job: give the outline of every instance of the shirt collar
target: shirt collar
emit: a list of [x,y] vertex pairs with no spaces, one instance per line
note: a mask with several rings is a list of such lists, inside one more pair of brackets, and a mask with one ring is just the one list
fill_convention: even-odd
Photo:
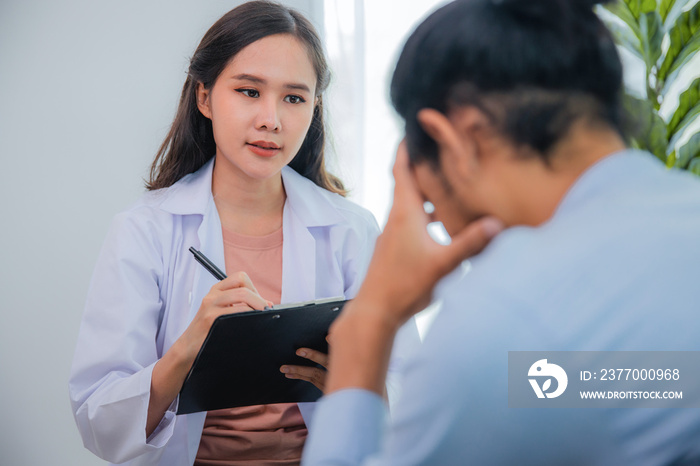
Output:
[[599,196],[612,196],[617,191],[625,191],[629,186],[629,182],[633,182],[651,171],[657,170],[661,163],[650,154],[639,150],[627,149],[610,154],[599,160],[584,171],[570,188],[558,205],[552,219],[576,209],[590,200]]
[[[282,170],[282,177],[286,192],[288,205],[304,225],[308,227],[333,225],[342,222],[342,217],[331,199],[338,195],[321,188],[286,165]],[[154,192],[154,196],[163,196],[159,206],[164,210],[173,214],[181,215],[196,214],[204,215],[210,202],[213,201],[211,187],[214,157],[195,172],[187,175],[169,188]]]

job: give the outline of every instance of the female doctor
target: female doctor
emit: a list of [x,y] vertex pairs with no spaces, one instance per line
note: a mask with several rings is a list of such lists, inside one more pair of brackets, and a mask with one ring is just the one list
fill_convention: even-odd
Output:
[[[299,464],[312,405],[299,404],[266,405],[176,416],[179,390],[214,319],[223,314],[261,308],[265,305],[339,296],[353,298],[364,275],[379,228],[370,213],[345,199],[342,183],[325,171],[322,93],[328,82],[328,70],[318,36],[306,18],[281,5],[255,0],[228,12],[208,30],[192,57],[175,120],[154,161],[147,192],[136,204],[115,217],[97,263],[89,292],[70,377],[70,395],[75,418],[86,447],[105,460],[133,465]],[[323,388],[325,373],[320,369],[283,365],[279,377],[301,378]],[[229,278],[219,282],[195,262],[188,250],[192,245],[226,270]],[[419,339],[413,322],[396,344],[409,346]],[[325,365],[326,355],[304,349],[306,358]]]

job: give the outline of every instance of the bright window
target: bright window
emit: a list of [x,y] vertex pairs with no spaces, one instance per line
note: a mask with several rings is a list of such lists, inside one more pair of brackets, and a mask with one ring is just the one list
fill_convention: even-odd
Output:
[[396,60],[405,40],[416,25],[430,12],[445,1],[435,0],[405,0],[399,3],[387,0],[325,0],[324,7],[325,40],[334,76],[327,100],[333,150],[337,155],[335,169],[351,189],[350,198],[371,210],[381,225],[385,223],[391,201],[393,181],[390,175],[396,148],[403,134],[400,122],[389,103],[389,84]]

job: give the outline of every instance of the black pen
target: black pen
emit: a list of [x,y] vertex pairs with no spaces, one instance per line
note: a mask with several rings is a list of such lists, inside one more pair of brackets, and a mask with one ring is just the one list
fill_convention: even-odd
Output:
[[197,261],[218,280],[223,280],[227,278],[227,275],[224,273],[203,254],[199,251],[193,247],[190,247],[189,250],[194,256]]

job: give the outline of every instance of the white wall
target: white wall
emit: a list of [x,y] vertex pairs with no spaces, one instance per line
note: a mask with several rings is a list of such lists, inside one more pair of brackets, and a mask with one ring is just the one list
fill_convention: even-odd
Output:
[[[72,466],[105,464],[82,447],[69,407],[67,380],[84,301],[94,262],[111,217],[140,195],[149,164],[172,119],[186,71],[188,60],[202,35],[214,21],[240,1],[159,0],[106,2],[87,0],[1,0],[0,5],[0,219],[0,291],[0,464],[11,466],[37,465]],[[318,15],[320,2],[312,0],[285,1],[305,12]]]

